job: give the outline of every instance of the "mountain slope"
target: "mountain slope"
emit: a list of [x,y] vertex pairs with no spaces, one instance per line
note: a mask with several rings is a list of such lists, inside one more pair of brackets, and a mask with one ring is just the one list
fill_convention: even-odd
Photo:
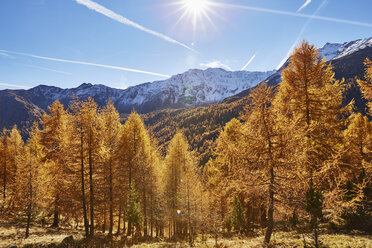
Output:
[[17,124],[21,131],[25,132],[24,128],[26,128],[32,125],[32,121],[39,119],[44,111],[34,104],[27,100],[21,96],[17,95],[15,91],[9,90],[0,91],[0,128],[6,127],[10,127],[9,123]]

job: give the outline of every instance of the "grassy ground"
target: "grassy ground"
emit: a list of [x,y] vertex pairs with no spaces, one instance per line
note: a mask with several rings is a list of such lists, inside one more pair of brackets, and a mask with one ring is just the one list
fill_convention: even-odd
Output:
[[[372,236],[353,235],[343,234],[327,234],[319,236],[323,246],[324,247],[335,248],[372,248]],[[271,247],[296,247],[300,248],[304,247],[304,238],[308,248],[310,245],[312,241],[310,236],[303,236],[294,232],[279,232],[274,234],[272,238]],[[262,247],[264,236],[260,236],[255,238],[244,238],[218,239],[218,247],[229,247],[233,248],[246,247],[258,248]],[[165,242],[160,243],[148,244],[140,244],[133,247],[139,248],[160,248],[173,247],[177,248],[190,247],[185,243],[170,244]],[[211,248],[215,246],[215,239],[210,238],[203,244],[200,239],[197,239],[195,243],[195,247],[206,248]]]
[[66,237],[72,235],[77,239],[84,238],[78,231],[74,231],[69,229],[58,229],[42,228],[38,226],[31,226],[29,238],[25,239],[25,227],[18,224],[0,223],[0,248],[15,246],[20,247],[31,244],[49,244],[53,243],[58,244]]
[[[42,228],[39,226],[32,226],[30,230],[30,236],[28,239],[24,239],[24,235],[25,231],[24,227],[16,224],[10,224],[0,223],[0,247],[8,247],[13,246],[22,247],[26,245],[32,244],[36,247],[41,244],[44,245],[53,243],[58,244],[66,237],[72,235],[76,239],[82,239],[82,235],[81,232],[68,229],[58,229]],[[357,234],[324,234],[319,236],[323,247],[336,248],[372,248],[372,236]],[[271,242],[271,247],[295,247],[302,248],[306,242],[307,247],[311,247],[312,240],[310,234],[299,234],[295,232],[277,232],[273,234]],[[243,247],[262,247],[263,239],[263,235],[251,238],[244,237],[222,238],[218,238],[218,247],[230,247],[234,248]],[[189,247],[188,243],[168,243],[164,241],[164,242],[138,244],[138,245],[133,246],[137,248],[162,248],[173,247],[177,248]],[[206,248],[211,248],[215,246],[215,239],[211,237],[207,238],[203,243],[200,236],[195,241],[195,247]]]

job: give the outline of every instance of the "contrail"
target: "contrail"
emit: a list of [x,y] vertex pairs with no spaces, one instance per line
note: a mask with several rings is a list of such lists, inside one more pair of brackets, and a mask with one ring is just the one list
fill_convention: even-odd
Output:
[[311,3],[312,0],[306,0],[306,2],[296,11],[299,12],[304,8]]
[[85,6],[112,19],[121,23],[135,28],[155,36],[160,38],[171,43],[177,44],[192,51],[196,52],[197,51],[193,49],[185,44],[174,39],[161,33],[152,30],[142,26],[132,21],[127,18],[112,11],[97,3],[90,0],[76,0],[77,3]]
[[253,60],[255,58],[256,54],[254,54],[250,59],[243,67],[241,70],[241,71],[245,70],[248,66]]
[[372,24],[370,23],[361,22],[343,19],[341,19],[329,17],[320,16],[305,14],[295,12],[283,11],[279,10],[262,8],[254,7],[243,5],[228,4],[220,3],[219,6],[223,6],[227,7],[245,9],[254,11],[263,12],[281,15],[292,16],[305,18],[309,18],[326,21],[340,23],[348,24],[367,27],[372,27]]
[[113,69],[117,70],[133,72],[145,74],[162,77],[169,78],[172,76],[164,74],[157,73],[141,70],[116,66],[100,64],[87,62],[71,60],[55,58],[40,56],[31,54],[16,52],[4,50],[0,50],[0,52],[2,52],[19,55],[40,59],[60,62],[77,64],[94,66],[99,67]]
[[30,87],[22,85],[11,84],[5,83],[0,83],[0,88],[1,86],[5,87],[20,88],[25,89],[29,89]]
[[279,70],[283,65],[286,61],[293,51],[293,50],[295,47],[299,42],[304,32],[309,24],[313,18],[320,10],[325,4],[327,1],[328,0],[324,0],[315,11],[311,16],[306,22],[301,29],[299,34],[298,35],[296,39],[288,51],[286,55],[283,59],[279,64],[276,69]]

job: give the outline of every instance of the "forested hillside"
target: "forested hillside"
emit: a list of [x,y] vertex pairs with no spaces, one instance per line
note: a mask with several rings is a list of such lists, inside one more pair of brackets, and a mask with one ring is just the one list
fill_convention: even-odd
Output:
[[235,102],[227,104],[223,103],[194,108],[189,108],[174,110],[166,110],[158,111],[143,115],[144,121],[151,131],[152,133],[159,143],[161,151],[164,152],[170,140],[177,131],[180,131],[184,133],[193,150],[197,152],[200,160],[198,165],[204,165],[209,159],[215,145],[215,141],[223,127],[230,120],[239,116],[249,101],[248,97]]

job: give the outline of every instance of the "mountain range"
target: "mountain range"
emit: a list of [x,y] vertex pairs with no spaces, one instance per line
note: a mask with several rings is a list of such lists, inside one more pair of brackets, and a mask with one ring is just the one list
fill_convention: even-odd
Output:
[[[91,97],[102,107],[110,98],[121,115],[128,113],[135,108],[139,113],[147,114],[152,112],[157,113],[167,109],[174,110],[185,108],[204,106],[221,102],[226,103],[232,103],[248,95],[251,89],[264,80],[270,85],[277,85],[281,80],[280,75],[282,68],[288,65],[288,60],[280,69],[266,72],[230,71],[218,68],[210,68],[205,70],[191,69],[184,73],[173,76],[166,80],[142,84],[125,89],[115,89],[99,84],[94,85],[85,83],[76,88],[64,89],[52,86],[41,85],[27,90],[0,90],[0,128],[4,127],[8,128],[15,124],[21,127],[27,128],[31,122],[38,118],[46,111],[48,106],[58,99],[67,107],[74,96],[83,99]],[[355,77],[363,78],[364,69],[363,62],[366,57],[372,58],[372,38],[342,43],[327,43],[319,49],[320,55],[325,57],[334,67],[335,74],[338,79],[345,78],[349,88],[345,93],[345,102],[352,98],[356,100],[358,109],[363,113],[365,101],[360,97],[359,88],[351,81]]]
[[124,90],[120,89],[111,88],[101,84],[94,85],[85,83],[76,88],[64,89],[52,86],[41,85],[27,90],[0,90],[0,127],[3,126],[9,127],[15,124],[22,126],[29,125],[29,121],[38,118],[54,101],[58,99],[67,107],[73,98],[85,99],[91,97],[101,106],[105,105],[110,98],[120,113],[129,113],[132,109],[136,109],[139,113],[147,113],[158,110],[169,108],[173,109],[194,106],[199,106],[218,102],[228,97],[238,93],[246,89],[253,87],[274,73],[276,71],[260,72],[236,71],[228,71],[218,68],[210,68],[205,70],[192,69],[184,73],[173,76],[166,80],[141,84]]

